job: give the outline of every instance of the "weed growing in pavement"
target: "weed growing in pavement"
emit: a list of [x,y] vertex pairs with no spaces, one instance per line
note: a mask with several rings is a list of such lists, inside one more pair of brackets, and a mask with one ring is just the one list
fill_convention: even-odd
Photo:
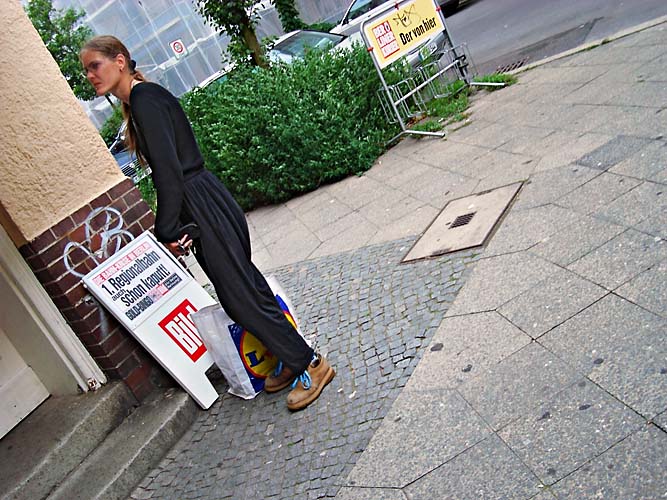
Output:
[[[459,80],[452,83],[445,87],[442,93],[447,96],[433,99],[427,103],[427,113],[425,119],[411,127],[412,130],[435,132],[443,129],[446,125],[465,120],[468,116],[465,112],[469,105],[469,97],[471,93],[476,91],[474,87],[466,87],[463,82]],[[515,76],[507,74],[493,74],[480,77],[474,79],[475,82],[494,83],[502,83],[506,86],[514,84],[517,80]],[[487,91],[494,91],[504,87],[482,87]]]
[[[474,79],[473,82],[486,83],[502,83],[506,86],[512,85],[517,82],[517,78],[513,74],[499,73],[495,73],[493,74],[480,77]],[[484,87],[485,90],[489,91],[493,91],[498,90],[505,87]]]

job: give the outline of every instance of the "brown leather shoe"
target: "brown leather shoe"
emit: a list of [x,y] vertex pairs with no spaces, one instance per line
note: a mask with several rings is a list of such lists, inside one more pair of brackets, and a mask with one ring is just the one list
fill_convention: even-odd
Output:
[[335,371],[321,355],[317,354],[316,358],[312,361],[306,371],[298,377],[296,387],[288,394],[287,401],[288,408],[293,411],[304,409],[318,397],[323,389],[335,376]]
[[282,366],[282,368],[277,375],[274,372],[265,379],[264,390],[268,393],[272,393],[277,392],[285,388],[293,382],[296,377],[292,370],[285,366]]

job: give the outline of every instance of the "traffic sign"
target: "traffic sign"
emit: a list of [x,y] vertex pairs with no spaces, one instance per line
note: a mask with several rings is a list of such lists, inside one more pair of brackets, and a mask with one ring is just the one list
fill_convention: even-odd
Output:
[[187,48],[181,39],[178,39],[173,41],[169,44],[177,59],[185,55],[187,55]]

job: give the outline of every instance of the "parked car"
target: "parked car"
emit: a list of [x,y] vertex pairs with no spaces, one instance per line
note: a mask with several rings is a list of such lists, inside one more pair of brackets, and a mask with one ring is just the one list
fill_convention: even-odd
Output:
[[[275,63],[280,62],[290,64],[296,59],[303,59],[308,49],[324,50],[339,49],[343,49],[351,45],[346,36],[331,33],[308,30],[296,30],[281,36],[275,40],[272,47],[267,53],[268,60]],[[214,73],[198,84],[198,88],[205,88],[225,81],[235,66],[230,64],[224,68]]]
[[330,33],[308,30],[296,30],[282,36],[275,41],[272,48],[267,53],[268,59],[273,62],[279,62],[290,63],[297,59],[303,59],[307,51],[311,49],[320,50],[340,50],[352,45],[347,36],[339,34]]
[[[393,7],[396,3],[392,0],[388,1],[372,0],[353,0],[347,9],[339,24],[332,29],[331,33],[346,35],[352,39],[362,41],[360,31],[362,23],[375,17],[389,7]],[[409,52],[406,56],[407,62],[413,67],[417,67],[425,59],[433,53],[441,51],[445,48],[446,40],[445,34],[441,32],[425,41]],[[440,2],[441,7],[446,8],[451,8],[458,5],[458,0],[445,0]]]
[[224,68],[214,73],[202,81],[197,86],[202,89],[212,85],[224,82],[228,77],[230,72],[233,68],[233,65],[229,65]]
[[123,174],[131,178],[135,185],[142,179],[151,173],[150,166],[142,167],[139,162],[135,154],[128,149],[124,142],[125,136],[125,123],[123,123],[120,128],[113,143],[109,148],[110,153],[112,154]]

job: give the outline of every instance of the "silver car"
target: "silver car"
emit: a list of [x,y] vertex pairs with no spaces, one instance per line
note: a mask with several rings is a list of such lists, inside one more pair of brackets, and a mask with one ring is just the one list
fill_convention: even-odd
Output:
[[[353,0],[347,9],[340,23],[331,30],[331,33],[340,34],[349,36],[351,40],[363,43],[360,31],[361,25],[367,20],[374,18],[389,7],[394,6],[396,2],[392,0],[388,1],[370,0]],[[415,48],[406,55],[407,62],[413,67],[418,67],[424,59],[434,53],[443,51],[447,42],[447,38],[444,33],[440,32]],[[441,6],[448,4],[454,3],[458,6],[458,0],[446,0],[441,2]]]

